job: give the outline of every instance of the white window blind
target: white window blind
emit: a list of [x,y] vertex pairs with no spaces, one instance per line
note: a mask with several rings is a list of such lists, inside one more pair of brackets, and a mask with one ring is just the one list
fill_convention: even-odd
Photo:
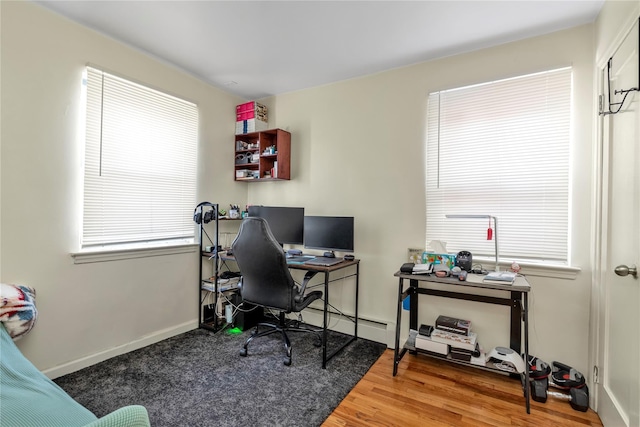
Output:
[[569,181],[572,77],[570,67],[488,83],[431,93],[428,100],[428,122],[426,160],[426,241],[441,240],[447,242],[447,252],[469,251],[475,256],[494,257],[494,240],[487,240],[488,219],[447,219],[444,215],[491,215],[498,218],[498,239],[500,260],[539,261],[555,263],[568,263],[569,208]]
[[198,109],[194,104],[90,67],[86,69],[86,127],[82,248],[120,243],[146,243],[195,237],[192,215],[196,197],[196,165],[198,126]]

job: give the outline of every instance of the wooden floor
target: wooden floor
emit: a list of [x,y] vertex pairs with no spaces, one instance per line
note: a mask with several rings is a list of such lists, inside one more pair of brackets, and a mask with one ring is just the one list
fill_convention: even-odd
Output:
[[592,410],[581,412],[572,409],[569,403],[549,397],[546,403],[531,402],[531,413],[527,414],[521,385],[518,380],[500,374],[454,364],[421,355],[406,354],[399,365],[397,377],[392,377],[393,361],[393,350],[388,349],[327,419],[323,427],[344,426],[506,426],[602,426],[599,417]]

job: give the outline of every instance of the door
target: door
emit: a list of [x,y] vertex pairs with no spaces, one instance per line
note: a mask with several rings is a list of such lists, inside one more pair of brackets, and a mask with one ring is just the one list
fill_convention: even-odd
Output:
[[[598,315],[598,362],[597,411],[605,426],[640,426],[640,279],[629,272],[640,266],[640,121],[639,96],[638,91],[630,91],[621,105],[626,92],[616,94],[615,92],[639,87],[638,49],[638,21],[627,36],[617,49],[610,62],[611,110],[619,113],[602,116],[603,169],[604,173],[602,184],[602,237],[600,275],[600,307]],[[603,83],[604,99],[608,99],[607,70],[606,66],[603,71]],[[607,111],[608,101],[603,103]]]

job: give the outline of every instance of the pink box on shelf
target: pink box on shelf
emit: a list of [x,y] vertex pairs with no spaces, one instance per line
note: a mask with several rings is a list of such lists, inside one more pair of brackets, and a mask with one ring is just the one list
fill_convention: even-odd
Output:
[[254,119],[260,120],[266,122],[267,120],[267,115],[265,114],[254,111],[244,111],[246,112],[237,113],[236,116],[236,121],[242,121]]
[[267,107],[255,101],[250,101],[236,106],[236,113],[241,113],[249,111],[253,111],[257,113],[267,114]]
[[241,113],[247,110],[249,104],[253,104],[251,101],[250,103],[246,103],[240,104],[236,106],[236,111],[237,113]]
[[244,111],[236,114],[236,121],[242,121],[247,120],[254,119],[256,114],[255,111]]

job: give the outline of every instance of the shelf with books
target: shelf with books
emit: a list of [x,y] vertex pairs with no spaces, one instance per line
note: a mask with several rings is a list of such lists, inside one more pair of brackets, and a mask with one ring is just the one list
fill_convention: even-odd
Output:
[[505,365],[494,360],[486,360],[486,353],[480,349],[477,357],[471,357],[469,361],[457,359],[452,355],[451,348],[447,346],[447,348],[444,352],[436,347],[421,347],[420,341],[426,342],[430,341],[427,337],[417,334],[410,333],[410,335],[407,339],[402,348],[407,351],[413,354],[419,354],[442,360],[462,365],[485,370],[502,374],[510,374],[514,372],[505,368]]
[[403,348],[413,354],[417,354],[438,359],[445,360],[448,362],[470,367],[484,370],[505,375],[513,374],[513,372],[497,366],[503,366],[499,362],[491,361],[487,361],[484,365],[453,358],[450,353],[446,355],[439,354],[434,352],[418,348],[408,343],[406,343]]

